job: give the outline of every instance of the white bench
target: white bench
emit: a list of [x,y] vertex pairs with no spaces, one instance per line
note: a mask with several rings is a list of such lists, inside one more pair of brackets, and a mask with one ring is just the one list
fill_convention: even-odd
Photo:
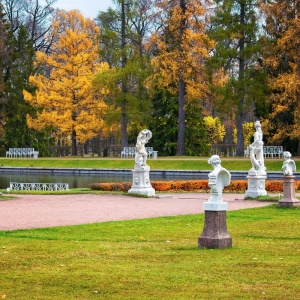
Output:
[[9,151],[6,151],[6,158],[14,158],[29,157],[38,158],[38,156],[39,152],[34,150],[34,148],[9,148]]
[[[124,148],[121,152],[121,158],[127,158],[131,157],[131,158],[135,157],[136,149],[136,147],[124,147]],[[157,159],[157,155],[158,151],[153,151],[153,147],[145,147],[146,150],[148,154],[148,157],[153,157],[151,158]]]
[[[283,156],[283,146],[263,146],[263,153],[265,158],[270,157],[272,158],[277,157],[279,158]],[[250,155],[250,150],[248,145],[247,147],[244,151],[244,157],[249,157]]]
[[10,182],[10,185],[9,190],[28,190],[47,191],[62,191],[64,190],[69,191],[69,184],[65,183],[26,183]]

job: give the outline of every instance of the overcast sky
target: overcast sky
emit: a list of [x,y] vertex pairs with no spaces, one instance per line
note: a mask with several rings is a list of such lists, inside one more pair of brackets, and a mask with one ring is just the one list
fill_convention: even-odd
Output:
[[86,17],[88,17],[92,19],[96,18],[97,15],[99,11],[106,11],[110,7],[114,7],[114,5],[113,0],[58,0],[54,6],[56,8],[67,10],[77,9],[78,10]]

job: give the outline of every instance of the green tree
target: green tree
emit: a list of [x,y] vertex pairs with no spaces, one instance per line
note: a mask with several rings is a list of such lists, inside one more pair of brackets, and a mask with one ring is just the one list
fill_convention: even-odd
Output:
[[[240,157],[244,152],[244,146],[243,123],[251,116],[255,103],[260,103],[265,99],[266,85],[266,77],[261,64],[259,36],[259,20],[257,14],[258,4],[256,0],[216,0],[216,6],[214,14],[212,18],[212,26],[209,34],[217,43],[215,50],[208,66],[212,75],[212,91],[215,96],[217,109],[221,113],[229,115],[235,118],[237,133],[237,148],[236,152]],[[223,72],[222,78],[224,78],[221,85],[219,80],[214,83],[214,74]]]
[[98,74],[95,84],[101,87],[105,86],[108,89],[104,99],[108,105],[115,107],[115,110],[110,112],[107,116],[108,122],[118,122],[120,125],[122,147],[128,146],[128,135],[131,130],[138,131],[144,126],[150,114],[150,103],[149,96],[144,86],[145,79],[149,76],[149,60],[143,46],[150,24],[148,15],[151,8],[151,1],[147,0],[138,1],[130,0],[116,0],[116,10],[110,9],[106,12],[101,12],[98,17],[97,21],[101,29],[101,46],[100,53],[104,61],[108,62],[111,68],[109,72],[101,73]]

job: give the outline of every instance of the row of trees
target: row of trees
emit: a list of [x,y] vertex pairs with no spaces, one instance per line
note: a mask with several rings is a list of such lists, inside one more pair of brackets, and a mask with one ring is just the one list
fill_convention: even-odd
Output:
[[[2,75],[0,79],[1,119],[0,133],[5,147],[12,147],[39,144],[39,151],[45,151],[53,141],[64,146],[72,136],[72,154],[76,155],[78,142],[83,145],[92,140],[97,145],[119,144],[123,147],[134,143],[138,132],[146,126],[154,133],[150,144],[165,155],[191,155],[208,154],[210,143],[217,143],[211,136],[220,136],[217,142],[223,139],[229,144],[236,143],[236,155],[243,155],[245,143],[249,143],[252,132],[247,122],[261,119],[266,143],[282,145],[300,156],[299,103],[300,42],[297,38],[300,29],[299,16],[300,0],[277,1],[241,0],[137,0],[115,0],[116,8],[100,13],[94,21],[85,18],[77,11],[66,12],[54,10],[51,5],[57,0],[47,0],[45,6],[40,6],[37,0],[6,0],[1,2],[0,39],[0,51]],[[221,124],[220,120],[226,125],[226,135]]]

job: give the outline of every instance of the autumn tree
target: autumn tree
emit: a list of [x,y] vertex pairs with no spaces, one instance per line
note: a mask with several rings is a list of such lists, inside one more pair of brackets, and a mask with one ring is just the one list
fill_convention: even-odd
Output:
[[265,118],[262,124],[266,134],[266,137],[271,144],[280,145],[284,144],[291,151],[300,155],[300,42],[299,38],[300,30],[300,0],[288,0],[286,1],[267,1],[262,7],[266,16],[266,34],[264,40],[264,64],[269,76],[270,97],[266,100],[270,110],[270,114]]
[[[266,88],[266,77],[261,64],[259,37],[259,21],[257,13],[258,5],[256,0],[215,0],[216,5],[213,16],[209,34],[217,43],[216,47],[208,65],[211,70],[213,75],[218,74],[212,81],[212,90],[213,94],[216,99],[216,107],[219,113],[235,118],[235,122],[237,130],[237,145],[236,154],[241,157],[244,152],[244,146],[243,123],[249,119],[254,118],[253,112],[255,108],[255,104],[264,101]],[[226,79],[220,83],[220,72],[224,72],[221,78]]]
[[[204,70],[204,65],[214,44],[205,33],[205,20],[204,9],[200,2],[195,0],[188,1],[184,0],[169,1],[166,0],[156,1],[157,11],[157,22],[161,25],[158,29],[152,36],[149,46],[154,56],[152,62],[155,73],[153,80],[154,86],[160,89],[167,88],[169,92],[177,97],[177,106],[178,112],[177,125],[177,144],[176,155],[182,155],[186,154],[186,138],[187,104],[194,101],[198,107],[200,100],[206,98],[208,87]],[[189,119],[192,122],[196,121]]]
[[115,0],[116,9],[110,9],[106,12],[100,12],[97,18],[97,22],[101,30],[101,57],[110,65],[111,69],[107,72],[98,74],[95,84],[101,86],[105,85],[108,92],[104,98],[107,104],[114,106],[115,110],[110,112],[107,118],[109,122],[118,122],[121,134],[121,141],[122,147],[128,146],[128,137],[133,130],[135,143],[137,133],[145,126],[145,122],[149,115],[150,105],[149,97],[144,86],[145,79],[149,76],[149,69],[148,56],[144,48],[145,38],[149,30],[150,22],[149,16],[152,8],[151,6],[152,0]]
[[212,145],[223,141],[225,134],[225,127],[222,123],[219,117],[205,116],[207,117],[204,117],[205,126],[208,133],[207,135],[208,135],[209,140]]
[[95,25],[91,19],[86,19],[77,11],[73,10],[68,12],[60,11],[56,20],[52,25],[53,31],[51,34],[58,37],[58,40],[54,43],[50,54],[39,51],[36,54],[35,66],[39,68],[40,72],[35,75],[30,77],[30,83],[37,88],[33,94],[24,90],[24,96],[27,102],[34,107],[39,108],[35,117],[28,116],[28,125],[32,128],[39,130],[50,127],[55,132],[56,136],[71,136],[72,144],[72,155],[77,155],[77,141],[83,143],[89,139],[97,135],[104,125],[102,117],[106,106],[103,102],[100,93],[95,91],[92,86],[92,81],[95,73],[108,68],[107,64],[100,62],[98,55],[99,49],[98,44],[99,28]]

